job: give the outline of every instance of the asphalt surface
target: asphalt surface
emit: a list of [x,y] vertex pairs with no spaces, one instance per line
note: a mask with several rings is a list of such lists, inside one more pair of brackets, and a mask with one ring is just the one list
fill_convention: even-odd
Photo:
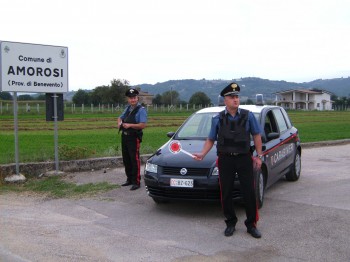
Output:
[[[156,204],[147,195],[143,182],[140,190],[130,191],[128,187],[123,187],[92,197],[85,197],[81,199],[52,199],[37,195],[19,194],[4,194],[0,196],[0,261],[233,261],[350,261],[350,144],[334,146],[304,149],[302,153],[302,172],[300,180],[296,182],[288,182],[282,179],[266,192],[264,205],[260,212],[258,227],[262,234],[262,239],[253,239],[246,231],[244,224],[245,214],[241,205],[236,208],[239,219],[234,235],[226,238],[223,234],[225,227],[224,220],[219,203],[193,202],[173,202],[161,205]],[[66,174],[65,179],[79,184],[106,181],[119,184],[125,181],[123,169],[119,168],[79,173]]]

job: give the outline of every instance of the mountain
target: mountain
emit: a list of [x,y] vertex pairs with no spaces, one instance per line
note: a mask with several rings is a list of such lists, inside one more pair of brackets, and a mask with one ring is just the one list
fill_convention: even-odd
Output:
[[326,80],[320,79],[309,82],[298,83],[282,81],[277,81],[252,77],[246,77],[248,78],[243,78],[228,80],[208,80],[204,79],[198,80],[191,79],[179,80],[171,80],[153,85],[149,84],[142,84],[135,86],[141,88],[141,90],[154,95],[163,94],[164,92],[173,90],[178,92],[181,100],[186,101],[196,92],[205,92],[212,102],[216,105],[219,94],[224,87],[231,82],[237,82],[241,88],[241,95],[243,100],[248,98],[254,100],[256,94],[263,94],[266,101],[275,99],[275,93],[280,91],[294,89],[319,89],[328,91],[339,97],[346,97],[350,96],[350,77],[345,78],[325,79]]
[[[228,80],[208,80],[204,79],[198,80],[191,79],[179,80],[171,80],[164,82],[153,84],[145,84],[135,85],[143,91],[153,95],[162,94],[165,92],[173,90],[178,92],[181,100],[188,102],[192,95],[197,92],[204,92],[210,98],[212,103],[216,104],[218,100],[218,97],[222,89],[231,82],[237,82],[241,88],[241,97],[242,101],[249,99],[255,100],[255,94],[263,94],[265,101],[274,100],[276,92],[293,89],[319,89],[328,91],[339,97],[350,97],[350,77],[345,78],[325,79],[319,79],[309,82],[299,83],[264,79],[253,77],[246,77],[248,78],[243,78]],[[64,100],[71,101],[76,91],[70,91],[64,94]],[[83,90],[90,93],[93,90]]]

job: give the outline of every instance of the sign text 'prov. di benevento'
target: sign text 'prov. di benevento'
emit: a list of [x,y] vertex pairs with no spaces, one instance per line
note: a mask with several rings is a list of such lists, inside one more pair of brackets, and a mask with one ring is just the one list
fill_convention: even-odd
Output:
[[20,43],[2,41],[1,43],[1,86],[0,91],[19,92],[57,93],[63,93],[68,92],[68,49],[67,47]]

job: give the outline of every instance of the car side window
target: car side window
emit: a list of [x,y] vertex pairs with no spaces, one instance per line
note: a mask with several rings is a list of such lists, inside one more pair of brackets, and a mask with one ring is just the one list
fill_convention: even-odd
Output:
[[287,124],[283,115],[280,109],[274,109],[273,112],[275,116],[280,133],[281,133],[285,132],[288,128]]
[[288,128],[291,128],[292,127],[292,123],[286,111],[282,108],[281,109],[281,110],[283,114],[287,124]]
[[268,134],[271,133],[278,133],[278,130],[274,116],[271,110],[269,111],[268,111],[265,118],[264,129],[265,135],[267,139]]

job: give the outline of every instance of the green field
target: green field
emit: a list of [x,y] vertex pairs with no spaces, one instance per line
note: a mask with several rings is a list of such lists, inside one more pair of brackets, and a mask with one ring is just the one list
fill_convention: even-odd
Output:
[[[59,121],[58,126],[59,160],[65,160],[96,157],[116,156],[121,155],[120,144],[120,133],[118,136],[117,123],[116,119],[120,112],[108,113],[87,113],[83,114],[75,113],[74,114],[67,112],[64,121]],[[54,161],[54,122],[46,122],[45,115],[41,114],[29,113],[31,114],[19,114],[18,118],[19,162]],[[294,125],[298,128],[300,136],[302,142],[309,142],[344,139],[350,138],[350,111],[288,111]],[[176,131],[184,120],[193,112],[191,111],[182,111],[180,112],[149,112],[149,119],[147,128],[144,131],[144,138],[141,147],[141,154],[153,153],[164,143],[168,140],[166,133],[170,131]],[[15,163],[14,121],[12,115],[0,115],[0,164]]]
[[288,113],[292,121],[294,126],[298,128],[300,136],[302,142],[312,142],[333,140],[348,139],[350,138],[350,111],[289,111]]

